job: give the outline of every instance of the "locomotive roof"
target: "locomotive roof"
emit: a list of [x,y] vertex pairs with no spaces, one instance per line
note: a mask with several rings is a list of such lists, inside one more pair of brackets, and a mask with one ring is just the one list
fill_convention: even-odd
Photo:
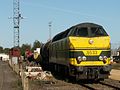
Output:
[[[97,28],[101,28],[103,26],[93,23],[85,22],[87,23],[82,23],[75,25],[71,27],[66,30],[59,33],[53,37],[52,42],[55,41],[56,41],[63,38],[67,36],[69,32],[74,29],[75,31],[74,27],[75,28],[79,28],[84,27],[82,28],[86,27],[87,29],[87,27],[94,28],[94,27]],[[107,35],[106,32],[105,34]],[[90,29],[88,29],[88,30],[89,30]],[[73,28],[73,29],[72,29],[72,28]]]
[[87,23],[81,23],[74,26],[72,27],[101,27],[103,26],[93,23],[85,22]]

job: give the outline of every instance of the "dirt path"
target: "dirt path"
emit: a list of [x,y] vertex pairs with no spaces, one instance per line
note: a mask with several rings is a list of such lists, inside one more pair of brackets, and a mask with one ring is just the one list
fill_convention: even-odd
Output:
[[15,72],[14,73],[10,67],[9,67],[8,63],[0,61],[0,90],[22,90],[21,86],[21,82],[19,76],[17,76]]
[[120,82],[120,70],[112,69],[111,74],[110,72],[110,77],[108,77],[115,80],[119,80]]

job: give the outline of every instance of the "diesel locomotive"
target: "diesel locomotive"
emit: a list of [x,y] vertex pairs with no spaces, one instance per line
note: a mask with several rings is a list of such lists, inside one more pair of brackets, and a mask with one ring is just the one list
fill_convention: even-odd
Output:
[[94,23],[82,23],[77,25],[76,25],[54,36],[52,40],[51,40],[45,44],[43,46],[41,49],[42,62],[44,67],[48,68],[52,71],[57,73],[62,74],[66,76],[71,76],[76,78],[77,80],[82,79],[104,79],[108,78],[109,75],[111,70],[111,65],[112,61],[111,54],[110,37],[102,26]]

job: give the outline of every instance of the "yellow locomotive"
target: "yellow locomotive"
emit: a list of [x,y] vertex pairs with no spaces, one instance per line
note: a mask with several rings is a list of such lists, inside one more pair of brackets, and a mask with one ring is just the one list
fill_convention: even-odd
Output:
[[73,76],[77,79],[103,79],[108,78],[109,74],[111,70],[111,62],[112,60],[110,56],[111,56],[110,36],[107,34],[103,27],[97,24],[91,23],[82,23],[77,25],[76,25],[56,35],[53,39],[43,46],[41,53],[41,55],[43,58],[43,60],[44,64],[48,64],[45,66],[48,67],[49,65],[49,69],[50,69],[54,72],[56,72],[62,74],[66,76]]

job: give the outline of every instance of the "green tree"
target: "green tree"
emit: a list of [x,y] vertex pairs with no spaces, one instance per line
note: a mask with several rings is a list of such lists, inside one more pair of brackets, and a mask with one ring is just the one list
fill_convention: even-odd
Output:
[[11,49],[8,48],[4,48],[4,52],[5,54],[9,54],[9,50]]
[[24,55],[26,50],[27,49],[31,50],[31,45],[29,44],[22,44],[22,45],[20,49],[21,51],[21,55]]
[[35,42],[33,44],[32,51],[36,49],[37,48],[41,48],[42,43],[37,40],[35,40]]
[[4,51],[2,46],[0,46],[0,53],[4,53],[2,52]]

